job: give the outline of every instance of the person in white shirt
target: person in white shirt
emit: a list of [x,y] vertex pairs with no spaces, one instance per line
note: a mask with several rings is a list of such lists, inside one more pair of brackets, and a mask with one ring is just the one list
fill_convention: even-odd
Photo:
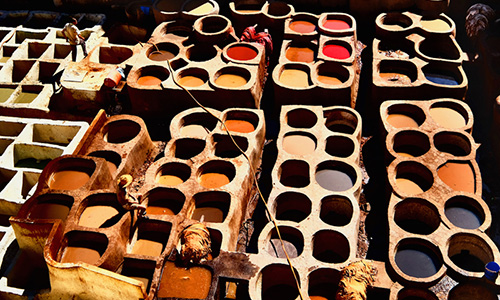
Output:
[[62,31],[63,34],[66,39],[67,43],[68,41],[71,46],[72,52],[72,60],[76,62],[77,52],[77,45],[81,45],[84,55],[85,58],[87,55],[85,40],[85,39],[81,34],[79,30],[76,25],[78,23],[76,19],[72,17],[72,23],[67,23],[64,27]]

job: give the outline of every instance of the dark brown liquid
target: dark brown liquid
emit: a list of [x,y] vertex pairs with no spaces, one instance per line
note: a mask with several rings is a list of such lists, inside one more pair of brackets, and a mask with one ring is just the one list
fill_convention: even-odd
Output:
[[212,275],[211,271],[205,268],[196,266],[187,269],[181,266],[177,266],[172,262],[167,262],[164,267],[162,278],[161,278],[157,297],[162,298],[170,297],[175,298],[200,299],[205,299],[209,293],[212,280]]
[[93,265],[95,265],[100,258],[101,257],[98,251],[93,249],[81,247],[66,247],[61,258],[61,263],[73,263],[84,262]]
[[49,180],[49,185],[51,189],[68,190],[72,190],[77,189],[81,187],[87,183],[90,177],[87,173],[80,171],[66,170],[64,171],[60,171],[53,174],[52,175]]
[[64,205],[55,203],[41,203],[33,207],[31,212],[29,216],[30,219],[58,219],[65,220],[69,212],[70,208]]
[[175,57],[176,55],[168,51],[164,50],[160,50],[158,51],[154,51],[149,54],[148,58],[155,61],[162,61],[169,60]]
[[193,213],[192,218],[192,219],[201,221],[206,222],[223,222],[223,218],[224,219],[222,210],[219,209],[214,207],[203,207],[201,208],[196,208]]

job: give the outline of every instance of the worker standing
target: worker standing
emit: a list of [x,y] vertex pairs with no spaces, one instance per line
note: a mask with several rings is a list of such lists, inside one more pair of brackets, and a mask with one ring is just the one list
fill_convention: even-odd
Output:
[[72,18],[72,23],[67,23],[64,27],[62,31],[63,34],[66,39],[67,43],[68,41],[71,46],[72,52],[72,60],[76,62],[77,52],[77,45],[81,45],[84,55],[85,58],[87,55],[85,40],[85,39],[81,34],[79,30],[76,25],[77,25],[78,21],[74,18]]

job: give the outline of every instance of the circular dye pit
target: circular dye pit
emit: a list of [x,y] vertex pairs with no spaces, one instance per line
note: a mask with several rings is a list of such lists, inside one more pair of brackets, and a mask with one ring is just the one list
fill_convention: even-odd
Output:
[[351,28],[351,26],[345,21],[341,20],[331,19],[332,20],[327,20],[323,23],[323,27],[324,27],[331,30],[347,30]]
[[177,176],[173,175],[161,175],[156,180],[158,184],[166,186],[176,186],[183,183],[184,181],[183,179]]
[[164,61],[169,60],[175,57],[177,55],[167,50],[154,50],[156,51],[152,51],[148,56],[148,58],[154,61]]
[[330,169],[324,169],[316,172],[315,178],[319,185],[324,188],[331,191],[345,191],[353,187],[354,183],[352,178],[346,173],[340,170]]
[[177,80],[177,81],[181,86],[188,87],[197,87],[201,86],[206,83],[205,82],[202,78],[196,77],[198,76],[186,75],[188,76],[184,76]]
[[162,80],[154,76],[150,76],[148,75],[144,76],[138,77],[137,84],[141,85],[150,86],[157,85],[161,84]]
[[438,272],[440,268],[440,264],[439,259],[431,250],[425,247],[417,245],[410,245],[402,249],[398,249],[395,256],[395,260],[396,264],[402,272],[409,276],[420,278],[426,278],[434,275]]
[[246,78],[240,75],[234,74],[220,74],[215,81],[216,84],[223,87],[234,88],[240,87],[245,85],[248,82]]
[[411,117],[407,115],[394,113],[395,114],[389,114],[387,118],[387,122],[391,125],[396,128],[402,128],[406,127],[417,128],[419,127],[419,124]]
[[289,28],[294,31],[298,33],[311,33],[315,31],[316,29],[316,25],[311,22],[307,21],[297,20],[299,21],[293,21],[289,24]]
[[235,46],[231,46],[227,51],[227,55],[232,59],[246,61],[251,60],[257,57],[258,53],[256,50],[248,46],[237,45]]
[[441,126],[447,128],[455,129],[464,127],[466,125],[466,121],[464,117],[457,111],[453,109],[445,107],[430,107],[430,114],[433,120]]
[[434,19],[432,20],[421,20],[421,26],[425,29],[429,31],[438,32],[448,32],[451,28],[449,24],[445,21],[441,19]]
[[346,47],[339,45],[331,44],[329,45],[325,45],[322,50],[324,55],[331,58],[336,59],[348,59],[351,55],[349,51]]
[[225,123],[227,130],[234,132],[244,133],[248,133],[252,132],[256,129],[255,128],[253,124],[247,121],[241,120],[226,120]]
[[60,171],[52,174],[49,180],[48,184],[51,189],[64,190],[72,190],[80,188],[84,185],[89,181],[90,177],[86,172],[74,170],[66,170]]
[[459,205],[458,203],[453,205],[447,206],[445,209],[445,214],[448,219],[453,224],[458,227],[466,229],[476,229],[481,226],[483,222],[481,218],[475,210],[464,205]]
[[310,154],[314,152],[316,148],[316,142],[308,136],[296,134],[297,135],[288,135],[284,137],[282,146],[285,151],[293,155],[305,155]]
[[283,84],[290,87],[299,88],[305,88],[309,86],[309,74],[306,72],[302,70],[296,69],[284,69],[280,75],[279,81]]
[[447,163],[438,168],[437,172],[440,179],[447,185],[454,190],[458,191],[462,191],[471,193],[475,193],[475,178],[474,171],[469,163],[447,162]]
[[200,185],[204,186],[206,188],[218,188],[227,184],[230,183],[230,179],[225,174],[217,173],[205,173],[201,175],[199,179]]
[[314,50],[308,47],[289,47],[286,51],[286,58],[291,61],[298,62],[302,62],[309,63],[314,61],[315,57],[315,55]]
[[189,125],[181,127],[180,131],[181,135],[185,136],[202,137],[202,138],[207,136],[210,132],[207,128],[201,125]]

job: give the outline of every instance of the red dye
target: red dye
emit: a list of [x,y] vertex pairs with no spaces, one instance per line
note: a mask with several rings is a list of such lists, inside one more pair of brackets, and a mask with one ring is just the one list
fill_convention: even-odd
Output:
[[342,20],[326,20],[323,25],[325,28],[333,30],[346,30],[351,28],[349,24],[346,22]]
[[243,46],[233,46],[228,49],[227,54],[230,58],[238,60],[251,60],[255,58],[258,54],[258,52],[253,49],[249,47]]
[[350,54],[348,49],[342,46],[331,44],[333,45],[328,45],[324,46],[323,50],[323,54],[331,58],[338,59],[346,59],[350,57]]
[[292,30],[299,33],[309,33],[314,32],[316,28],[315,24],[312,23],[307,21],[292,21],[289,26],[291,30]]

